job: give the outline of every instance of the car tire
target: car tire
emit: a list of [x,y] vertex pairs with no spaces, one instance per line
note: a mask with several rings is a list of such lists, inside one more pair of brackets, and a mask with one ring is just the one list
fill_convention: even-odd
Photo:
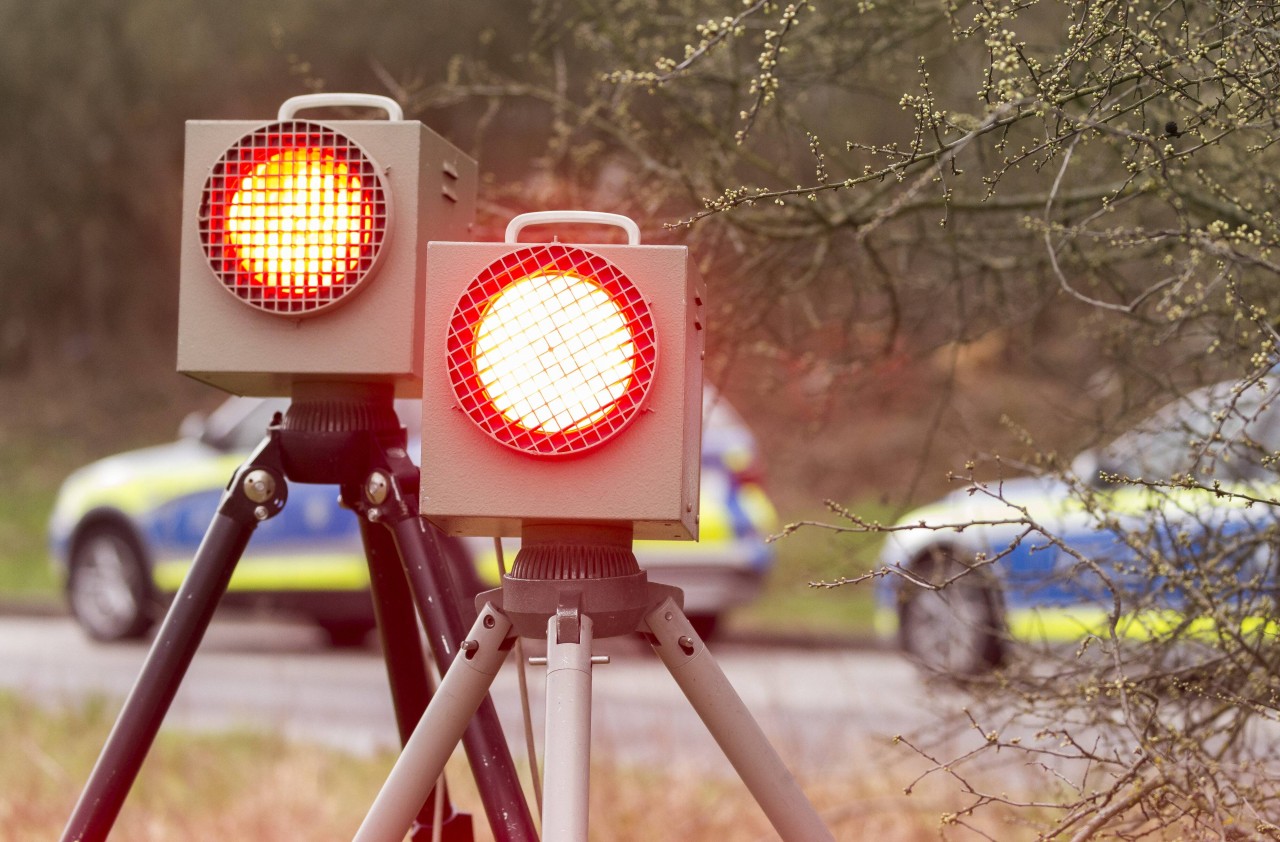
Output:
[[126,528],[115,524],[100,524],[87,528],[77,539],[71,557],[66,592],[68,604],[74,618],[91,639],[106,642],[140,639],[149,632],[155,621],[154,595],[147,566],[137,538]]
[[329,646],[336,649],[352,649],[364,647],[369,635],[376,627],[376,623],[372,621],[360,620],[334,621],[321,620],[316,622],[326,636]]
[[981,569],[967,569],[949,549],[937,548],[918,558],[910,568],[911,574],[925,582],[943,587],[931,589],[904,580],[899,593],[899,645],[910,657],[928,670],[959,678],[980,676],[998,667],[1005,659],[1002,612],[998,589],[988,573]]

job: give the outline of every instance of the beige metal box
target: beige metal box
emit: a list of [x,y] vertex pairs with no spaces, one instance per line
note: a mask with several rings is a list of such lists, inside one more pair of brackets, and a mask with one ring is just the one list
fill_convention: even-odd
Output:
[[420,394],[424,271],[428,239],[466,239],[474,215],[477,163],[420,122],[393,120],[281,121],[279,125],[313,125],[352,141],[372,163],[386,192],[386,231],[379,257],[357,294],[315,314],[299,315],[257,310],[229,291],[212,268],[201,233],[202,192],[225,151],[249,135],[274,124],[237,121],[189,121],[187,125],[182,233],[178,357],[179,371],[233,393],[259,396],[288,395],[294,382],[309,380],[356,380],[364,382],[394,382],[399,396]]
[[431,242],[428,246],[423,395],[421,512],[448,534],[518,536],[526,523],[631,523],[636,539],[697,540],[704,335],[696,271],[686,247],[635,245],[573,245],[607,261],[628,277],[649,307],[656,335],[656,360],[647,399],[631,424],[589,451],[566,456],[537,456],[507,448],[482,430],[461,407],[446,362],[447,335],[458,303],[472,281],[491,264],[526,247],[508,243]]

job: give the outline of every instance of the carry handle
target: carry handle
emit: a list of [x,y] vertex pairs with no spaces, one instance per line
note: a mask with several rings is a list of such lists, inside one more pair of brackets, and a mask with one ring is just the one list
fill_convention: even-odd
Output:
[[520,232],[528,225],[558,223],[589,223],[614,226],[626,231],[629,245],[640,245],[640,229],[636,222],[624,215],[612,213],[575,210],[561,210],[559,211],[543,211],[520,214],[510,221],[505,231],[505,242],[509,244],[517,243]]
[[300,95],[289,98],[279,107],[278,120],[283,121],[293,119],[297,111],[308,108],[343,106],[369,107],[384,110],[391,121],[403,121],[403,111],[399,103],[388,97],[379,95],[356,93],[318,93]]

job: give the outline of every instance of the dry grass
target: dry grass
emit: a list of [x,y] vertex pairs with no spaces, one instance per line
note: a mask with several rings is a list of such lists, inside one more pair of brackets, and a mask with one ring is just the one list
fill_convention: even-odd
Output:
[[[148,842],[166,840],[348,840],[354,834],[394,757],[357,757],[318,746],[289,742],[272,735],[242,733],[190,734],[165,732],[161,734],[117,823],[112,839]],[[17,698],[0,696],[0,840],[7,842],[57,838],[106,735],[115,707],[96,703],[52,713]],[[750,842],[777,838],[738,780],[709,778],[689,772],[620,768],[596,757],[592,772],[592,839],[625,842],[656,839]],[[863,780],[843,775],[801,781],[839,840],[922,840],[939,838],[940,793],[901,794],[901,774],[887,774],[883,779]],[[450,764],[450,792],[461,808],[476,814],[477,841],[492,839],[482,816],[479,799],[460,755]],[[991,816],[1004,829],[992,838],[1016,840],[1008,817]],[[977,838],[950,832],[947,839]]]

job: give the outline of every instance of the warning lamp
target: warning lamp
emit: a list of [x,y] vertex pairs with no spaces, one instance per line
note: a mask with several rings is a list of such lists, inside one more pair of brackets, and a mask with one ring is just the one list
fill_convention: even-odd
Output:
[[[417,396],[420,387],[424,250],[427,239],[465,238],[474,214],[477,164],[421,123],[405,120],[398,104],[385,97],[355,94],[298,96],[283,103],[274,122],[190,121],[187,126],[179,328],[179,370],[231,392],[256,395],[287,395],[298,380],[394,382],[400,394]],[[366,107],[385,111],[387,119],[315,121],[296,118],[299,110],[331,106]]]
[[271,126],[248,135],[225,152],[206,181],[198,216],[201,239],[212,269],[224,286],[247,304],[269,312],[304,315],[318,312],[345,299],[370,275],[387,237],[388,196],[382,178],[367,155],[352,140],[318,124],[297,122],[287,128]]
[[447,348],[450,379],[458,404],[480,428],[499,442],[526,454],[563,456],[586,451],[605,443],[634,420],[644,403],[655,374],[657,350],[653,316],[635,284],[612,263],[580,247],[551,244],[525,248],[495,260],[472,281],[458,303],[448,331]]
[[[444,530],[459,535],[519,535],[523,524],[564,520],[631,524],[636,537],[685,539],[696,538],[702,378],[702,322],[694,270],[685,247],[640,245],[638,227],[628,217],[579,211],[554,211],[518,216],[508,226],[504,243],[431,242],[428,247],[424,364],[422,512]],[[519,232],[529,225],[585,222],[622,227],[628,234],[628,245],[519,244]]]

